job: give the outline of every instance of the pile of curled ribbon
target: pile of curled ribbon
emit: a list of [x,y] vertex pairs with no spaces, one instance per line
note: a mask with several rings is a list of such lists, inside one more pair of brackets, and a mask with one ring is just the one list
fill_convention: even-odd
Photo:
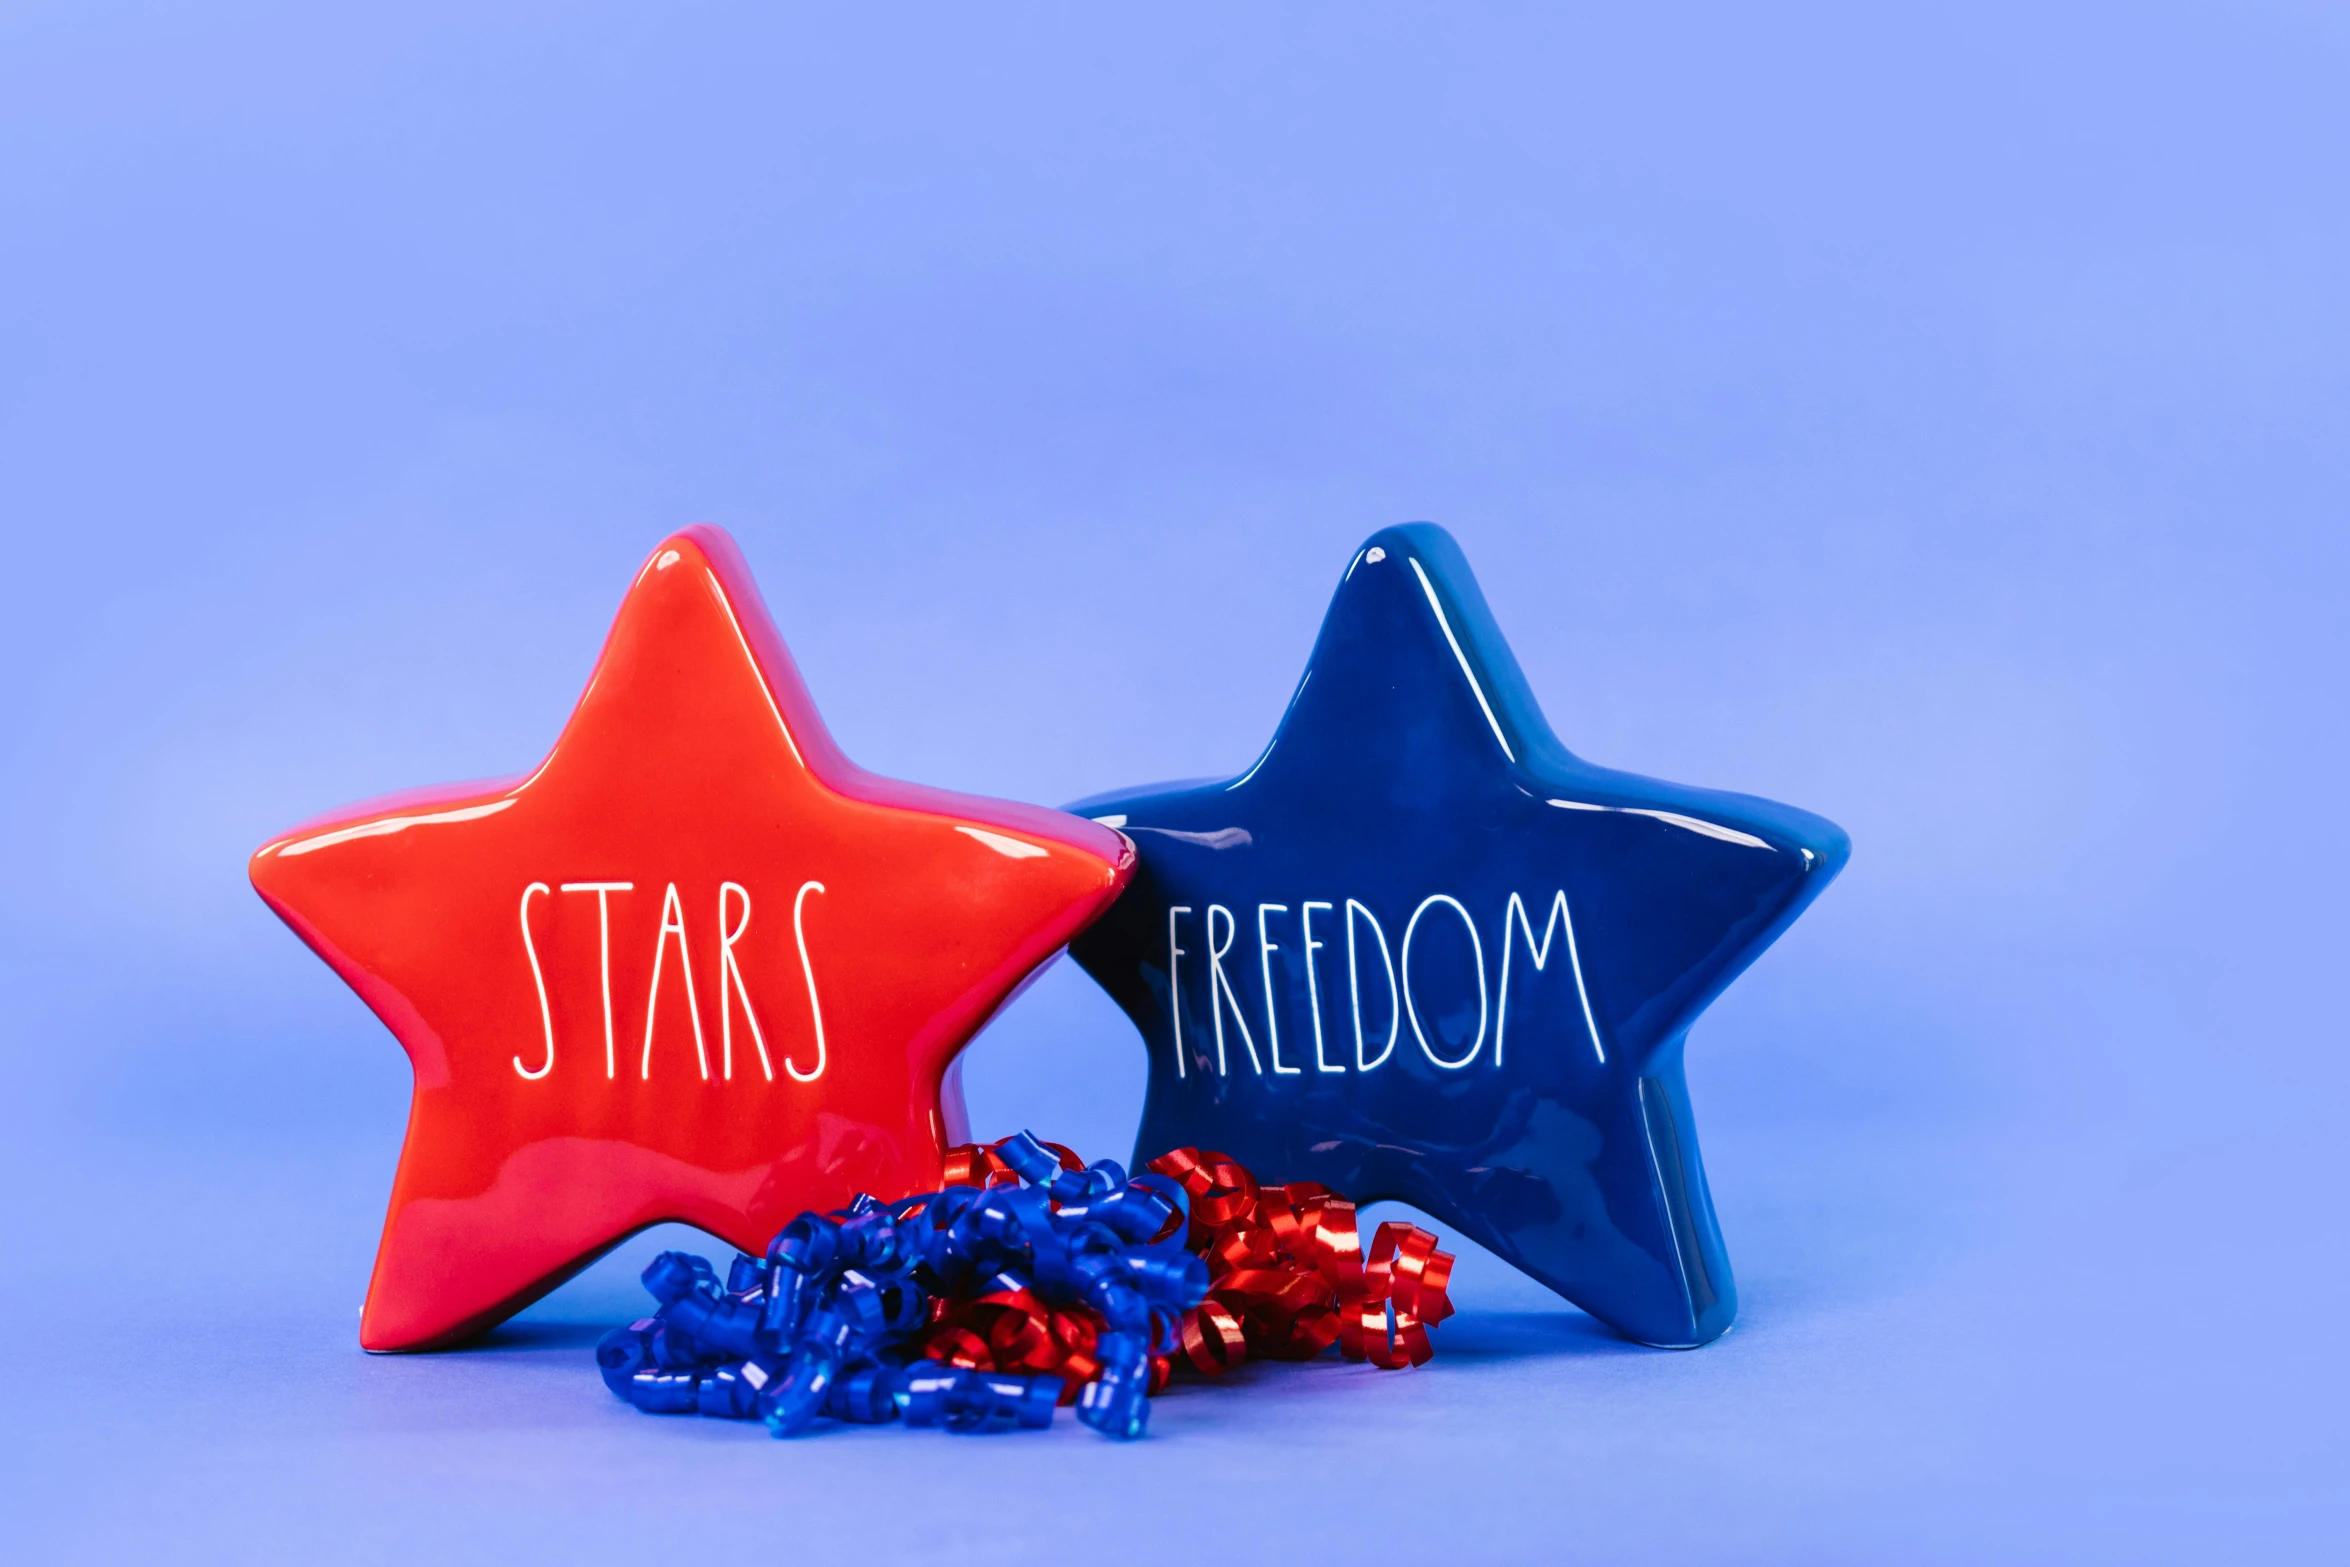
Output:
[[1059,1405],[1075,1404],[1078,1420],[1116,1438],[1145,1433],[1152,1397],[1180,1372],[1216,1376],[1252,1358],[1306,1361],[1331,1349],[1387,1370],[1422,1364],[1433,1354],[1427,1330],[1452,1312],[1447,1290],[1453,1260],[1425,1229],[1383,1222],[1365,1255],[1352,1202],[1311,1181],[1264,1187],[1225,1155],[1178,1148],[1134,1175],[1026,1134],[949,1151],[943,1189],[886,1203],[864,1194],[833,1214],[803,1213],[776,1236],[763,1257],[737,1256],[723,1285],[705,1258],[663,1252],[643,1274],[659,1310],[603,1338],[596,1357],[610,1389],[643,1411],[763,1420],[775,1437],[795,1436],[820,1416],[862,1424],[893,1420],[960,1431],[1049,1426]]

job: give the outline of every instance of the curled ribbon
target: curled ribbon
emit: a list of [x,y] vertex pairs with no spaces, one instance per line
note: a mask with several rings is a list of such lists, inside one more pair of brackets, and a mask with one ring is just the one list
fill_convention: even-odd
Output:
[[1424,1364],[1434,1353],[1426,1330],[1454,1313],[1448,1290],[1454,1258],[1437,1247],[1437,1237],[1414,1225],[1385,1221],[1376,1230],[1368,1259],[1363,1256],[1354,1204],[1315,1181],[1260,1187],[1247,1170],[1223,1154],[1182,1147],[1151,1162],[1150,1170],[1178,1181],[1191,1199],[1189,1248],[1207,1260],[1211,1277],[1208,1298],[1186,1315],[1180,1337],[1185,1358],[1199,1372],[1218,1376],[1252,1355],[1267,1359],[1310,1360],[1336,1343],[1345,1356],[1386,1370]]
[[659,1310],[604,1337],[596,1356],[608,1386],[641,1410],[763,1420],[776,1437],[794,1435],[819,1416],[867,1424],[894,1419],[960,1431],[1049,1426],[1056,1405],[1074,1403],[1080,1421],[1121,1439],[1145,1433],[1150,1401],[1181,1363],[1215,1376],[1251,1357],[1308,1360],[1336,1344],[1347,1357],[1392,1370],[1431,1358],[1427,1329],[1453,1312],[1447,1290],[1453,1259],[1416,1225],[1382,1223],[1365,1258],[1352,1202],[1311,1181],[1264,1187],[1225,1155],[1179,1148],[1133,1177],[1111,1160],[1088,1165],[1069,1149],[1025,1135],[948,1151],[943,1189],[886,1204],[864,1194],[833,1214],[803,1213],[776,1235],[763,1258],[738,1255],[723,1286],[705,1258],[665,1252],[643,1274]]

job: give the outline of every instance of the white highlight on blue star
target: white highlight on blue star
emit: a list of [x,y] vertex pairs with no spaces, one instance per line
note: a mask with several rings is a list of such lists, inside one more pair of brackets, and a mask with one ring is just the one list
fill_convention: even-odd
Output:
[[1515,762],[1514,752],[1504,734],[1485,694],[1470,665],[1428,577],[1417,559],[1410,559],[1410,564],[1421,585],[1449,645],[1507,759]]
[[[1771,850],[1775,847],[1762,838],[1698,818],[1652,808],[1618,807],[1554,798],[1547,801],[1551,806],[1575,810],[1640,815],[1711,838],[1739,845]],[[1809,851],[1804,852],[1808,864],[1810,857]]]

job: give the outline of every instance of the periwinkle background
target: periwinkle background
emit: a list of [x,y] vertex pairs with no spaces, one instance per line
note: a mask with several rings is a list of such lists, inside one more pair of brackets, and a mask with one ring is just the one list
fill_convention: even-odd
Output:
[[[1431,7],[143,6],[86,2],[0,9],[0,864],[1,1547],[12,1560],[667,1560],[707,1552],[857,1560],[2301,1561],[2350,1549],[2342,1502],[2344,525],[2350,477],[2350,15],[2324,4]],[[1278,1368],[1162,1399],[1152,1441],[845,1431],[781,1447],[753,1428],[635,1416],[596,1383],[586,1346],[636,1307],[646,1236],[473,1351],[370,1359],[354,1328],[407,1106],[393,1041],[249,892],[243,856],[296,818],[389,788],[524,769],[556,734],[643,552],[687,520],[732,529],[844,746],[879,771],[1036,801],[1246,766],[1272,729],[1352,545],[1412,517],[1453,529],[1562,737],[1597,761],[1802,804],[1852,832],[1847,874],[1694,1031],[1688,1071],[1744,1314],[1730,1338],[1688,1355],[1629,1348],[1489,1259],[1470,1256],[1430,1369]],[[1064,964],[971,1050],[974,1120],[1125,1154],[1142,1060],[1124,1020]]]

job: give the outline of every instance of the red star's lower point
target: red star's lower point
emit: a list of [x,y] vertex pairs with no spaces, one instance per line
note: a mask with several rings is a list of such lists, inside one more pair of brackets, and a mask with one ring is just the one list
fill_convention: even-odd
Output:
[[369,1350],[416,1349],[461,1339],[519,1310],[636,1229],[678,1219],[754,1251],[801,1209],[838,1207],[853,1194],[934,1187],[945,1146],[966,1136],[952,1058],[1031,973],[1114,900],[1132,871],[1132,849],[1117,833],[1063,813],[885,781],[850,764],[828,736],[730,538],[699,526],[665,541],[638,574],[580,702],[548,759],[522,780],[442,787],[342,811],[269,842],[251,860],[251,879],[267,903],[363,997],[411,1056],[415,1099],[360,1333]]

